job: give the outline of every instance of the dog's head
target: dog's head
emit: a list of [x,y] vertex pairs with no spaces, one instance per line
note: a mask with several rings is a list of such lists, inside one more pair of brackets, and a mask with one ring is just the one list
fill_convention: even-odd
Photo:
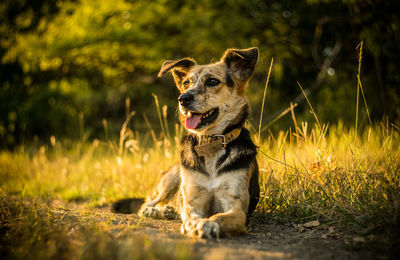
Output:
[[250,48],[248,49],[228,49],[219,62],[213,64],[203,65],[199,65],[191,58],[185,58],[173,61],[165,61],[158,75],[160,77],[169,71],[172,72],[176,85],[181,93],[178,99],[179,103],[180,119],[181,123],[191,132],[202,135],[222,134],[227,127],[237,124],[243,121],[247,115],[248,102],[245,93],[246,86],[252,75],[258,59],[258,48]]

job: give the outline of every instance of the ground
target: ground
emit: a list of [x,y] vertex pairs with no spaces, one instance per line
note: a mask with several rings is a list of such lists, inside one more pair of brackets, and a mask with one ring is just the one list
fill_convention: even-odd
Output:
[[144,198],[158,181],[162,172],[179,159],[179,153],[169,141],[151,148],[141,145],[129,152],[121,148],[140,141],[133,139],[107,142],[79,143],[67,148],[54,138],[51,145],[34,148],[22,147],[16,151],[0,151],[0,259],[191,259],[372,259],[397,259],[400,254],[400,148],[400,133],[397,126],[389,127],[387,123],[368,128],[361,135],[354,129],[347,129],[342,126],[314,126],[311,131],[305,121],[294,136],[290,130],[258,140],[259,154],[261,200],[254,215],[250,218],[247,234],[215,240],[198,240],[180,235],[180,222],[144,219],[134,215],[115,214],[108,207],[122,198]]
[[[199,259],[362,259],[371,259],[379,256],[365,250],[356,250],[349,248],[346,242],[346,235],[334,232],[332,228],[311,221],[309,227],[305,225],[268,223],[262,223],[255,217],[251,218],[247,234],[238,236],[221,238],[217,240],[209,240],[189,238],[180,234],[180,221],[158,220],[142,218],[135,214],[114,214],[108,208],[94,209],[75,209],[62,206],[55,209],[56,215],[73,218],[92,217],[99,222],[107,222],[110,228],[106,231],[113,237],[119,239],[129,239],[129,237],[146,237],[150,242],[163,241],[161,245],[167,247],[178,244],[185,246],[190,250],[190,258]],[[132,227],[127,233],[126,227]]]

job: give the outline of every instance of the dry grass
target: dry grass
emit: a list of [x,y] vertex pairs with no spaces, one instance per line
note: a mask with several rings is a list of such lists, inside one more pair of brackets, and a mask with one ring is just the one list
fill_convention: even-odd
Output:
[[271,135],[263,144],[259,156],[261,165],[264,194],[260,209],[270,213],[271,217],[277,217],[289,220],[303,220],[313,218],[317,218],[337,223],[345,226],[350,225],[365,228],[373,229],[398,227],[399,221],[400,189],[400,152],[399,148],[400,136],[398,131],[392,128],[388,129],[383,125],[372,128],[368,128],[362,136],[355,135],[353,130],[346,130],[339,126],[331,127],[323,126],[321,130],[317,126],[310,131],[304,122],[301,129],[297,129],[296,133],[282,132],[275,137]]
[[[14,258],[26,258],[33,249],[36,253],[31,258],[52,258],[54,254],[63,255],[67,258],[96,258],[100,255],[119,258],[108,254],[116,254],[124,243],[144,244],[145,237],[131,242],[119,240],[115,241],[96,224],[81,223],[79,217],[66,223],[61,223],[58,216],[52,214],[51,209],[42,205],[26,207],[25,201],[40,199],[79,202],[91,207],[106,205],[120,198],[135,197],[144,197],[157,181],[162,171],[178,160],[177,142],[179,138],[158,138],[151,147],[145,148],[139,135],[133,133],[125,123],[118,142],[96,140],[91,143],[77,143],[67,149],[53,137],[48,144],[38,147],[21,147],[15,151],[0,151],[1,229],[5,235],[2,239],[2,253]],[[400,132],[394,125],[382,124],[366,128],[362,134],[357,134],[353,128],[347,129],[340,123],[334,126],[316,125],[310,129],[308,123],[303,122],[294,130],[282,131],[275,135],[268,133],[260,143],[256,131],[252,136],[258,143],[262,198],[257,210],[259,220],[272,220],[288,223],[315,220],[335,226],[342,230],[367,236],[373,240],[375,245],[390,247],[393,245],[374,241],[382,235],[393,237],[399,229],[400,181]],[[152,250],[140,247],[140,254],[151,255]],[[76,225],[76,229],[71,234],[67,231]],[[76,244],[73,237],[83,238]],[[178,135],[182,131],[176,127]]]
[[[130,129],[129,122],[134,115],[127,100],[127,118],[122,127],[117,141],[108,136],[107,121],[103,122],[107,140],[83,141],[67,145],[51,136],[49,144],[36,147],[20,147],[14,151],[0,151],[0,190],[1,194],[0,223],[2,254],[12,258],[71,258],[116,258],[124,243],[136,244],[139,257],[156,258],[161,255],[176,258],[186,258],[189,254],[185,247],[173,252],[160,251],[143,237],[132,240],[114,240],[94,220],[83,223],[77,218],[65,223],[46,206],[32,203],[27,207],[25,201],[46,200],[59,200],[84,203],[90,207],[106,205],[120,198],[144,197],[160,177],[161,172],[179,160],[178,144],[183,131],[177,124],[173,132],[169,129],[166,117],[167,107],[160,107],[158,100],[154,95],[162,131],[159,138],[148,122],[149,132],[147,139]],[[304,222],[317,219],[321,222],[336,226],[342,230],[368,236],[375,246],[393,247],[398,240],[387,241],[399,235],[400,177],[400,126],[386,122],[367,127],[361,132],[357,123],[357,128],[347,128],[339,122],[331,127],[320,122],[309,101],[306,97],[317,123],[313,126],[306,122],[297,123],[292,105],[290,110],[294,124],[294,129],[261,135],[261,118],[258,132],[251,126],[253,138],[259,147],[258,161],[260,166],[260,179],[262,198],[257,210],[258,219],[286,222]],[[382,235],[387,238],[383,244],[377,239]],[[359,73],[357,89],[362,87]],[[76,236],[79,242],[73,242]],[[150,136],[152,144],[148,145]]]
[[191,244],[174,241],[158,241],[137,229],[138,222],[127,217],[115,216],[115,214],[103,212],[97,213],[92,211],[63,208],[62,206],[55,207],[51,201],[37,198],[33,199],[23,199],[12,197],[2,194],[0,201],[0,255],[2,259],[193,259],[193,254]]
[[[355,135],[354,130],[345,128],[341,125],[309,128],[308,123],[302,123],[295,132],[282,131],[275,135],[271,133],[265,137],[260,145],[258,158],[260,166],[263,197],[258,210],[273,216],[279,216],[297,220],[305,218],[321,218],[341,223],[350,221],[360,224],[367,220],[378,225],[397,225],[399,221],[400,185],[399,169],[400,165],[400,135],[397,129],[382,124],[374,127],[367,128],[362,135]],[[4,151],[0,152],[0,170],[1,188],[4,193],[26,197],[41,196],[69,201],[86,201],[93,205],[103,205],[120,198],[145,196],[158,179],[161,173],[179,159],[175,140],[160,141],[150,148],[141,147],[140,140],[121,131],[124,138],[114,150],[111,142],[107,143],[96,140],[87,144],[76,144],[73,148],[65,149],[54,138],[49,146],[42,146],[37,149],[28,150],[23,147],[14,152]],[[253,138],[258,139],[255,132]]]

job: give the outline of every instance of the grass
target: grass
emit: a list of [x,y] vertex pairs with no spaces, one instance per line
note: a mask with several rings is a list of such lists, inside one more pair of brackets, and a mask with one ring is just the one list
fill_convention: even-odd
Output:
[[[108,135],[107,120],[103,121],[106,139],[89,142],[85,138],[82,121],[82,141],[70,145],[51,137],[48,144],[37,146],[22,146],[13,151],[0,151],[0,230],[2,234],[0,252],[2,256],[19,259],[56,258],[76,259],[89,258],[123,258],[127,256],[141,258],[191,258],[190,247],[173,244],[177,249],[168,250],[143,236],[133,238],[117,237],[110,230],[110,226],[99,221],[95,216],[83,218],[79,216],[65,218],[55,213],[50,204],[57,200],[80,203],[92,208],[107,205],[120,198],[145,197],[159,178],[162,172],[179,160],[178,144],[183,132],[181,126],[175,125],[175,133],[169,129],[166,117],[167,106],[160,107],[157,97],[154,95],[162,131],[159,138],[144,115],[149,131],[148,136],[143,136],[129,128],[129,122],[134,116],[127,99],[126,120],[121,128],[119,140],[114,140]],[[262,117],[257,130],[251,125],[253,139],[259,147],[258,160],[260,169],[261,200],[257,210],[257,217],[262,221],[294,222],[299,223],[317,219],[324,224],[333,225],[345,232],[367,236],[374,247],[393,248],[399,244],[400,215],[400,129],[398,125],[386,123],[370,124],[361,131],[358,124],[358,98],[357,94],[356,128],[348,128],[340,122],[331,126],[320,122],[307,96],[305,96],[317,123],[313,125],[307,122],[298,123],[294,112],[295,104],[286,112],[291,112],[294,128],[261,135]],[[357,91],[362,90],[359,70],[357,77]],[[367,113],[368,108],[363,95]],[[268,76],[273,64],[272,59]]]
[[96,140],[92,143],[75,145],[70,149],[63,149],[61,144],[56,142],[54,146],[43,145],[37,149],[27,151],[26,147],[21,147],[14,152],[6,151],[0,151],[0,171],[1,189],[7,194],[31,197],[40,196],[56,199],[62,199],[68,201],[90,201],[92,205],[101,205],[122,197],[145,196],[159,177],[163,169],[167,168],[177,157],[177,153],[169,149],[163,149],[164,143],[157,143],[154,148],[146,149],[131,146],[137,143],[132,139],[125,143],[132,150],[127,154],[118,155],[118,151],[112,151],[112,143],[108,144]]
[[[21,147],[13,151],[0,151],[1,231],[6,236],[2,237],[2,254],[14,258],[51,258],[55,255],[66,256],[61,258],[95,258],[99,256],[119,258],[108,254],[117,254],[126,243],[137,244],[141,255],[151,258],[154,249],[146,236],[134,241],[115,239],[94,218],[82,222],[78,217],[63,223],[50,207],[34,201],[50,201],[59,200],[84,204],[92,208],[108,204],[121,198],[146,196],[159,178],[161,173],[178,160],[177,138],[155,140],[151,147],[145,147],[140,136],[134,134],[126,125],[118,142],[94,140],[90,143],[78,143],[67,148],[52,136],[50,143],[36,148]],[[382,237],[394,238],[399,229],[400,183],[400,132],[394,125],[380,124],[365,129],[360,135],[352,128],[346,128],[339,122],[336,126],[318,125],[311,127],[304,121],[293,132],[291,129],[274,134],[264,135],[262,141],[258,140],[258,133],[253,132],[253,139],[257,140],[259,148],[260,181],[262,196],[257,212],[258,219],[288,223],[299,223],[317,219],[321,222],[333,225],[346,232],[354,232],[374,239],[374,247],[393,247],[388,239],[378,243]],[[173,253],[161,251],[157,253],[167,257]],[[189,248],[183,247],[183,252],[190,252]],[[76,237],[80,238],[79,242],[74,242]],[[182,131],[177,127],[177,134]],[[67,232],[73,228],[74,232]]]
[[[260,146],[258,158],[261,173],[260,180],[263,197],[257,211],[266,213],[273,217],[285,217],[289,222],[312,218],[319,218],[340,223],[348,223],[366,226],[372,223],[377,226],[399,226],[400,185],[400,134],[396,128],[382,124],[366,128],[362,134],[356,134],[354,128],[346,129],[340,122],[335,126],[309,127],[308,122],[304,122],[295,130],[282,131],[275,135],[271,133],[265,136]],[[15,151],[0,151],[0,187],[5,194],[23,197],[33,197],[42,196],[47,198],[81,202],[86,201],[93,206],[107,204],[120,198],[133,197],[144,197],[157,181],[161,173],[179,159],[175,140],[159,141],[149,148],[142,147],[139,138],[125,134],[126,130],[120,132],[124,139],[114,146],[112,142],[103,142],[96,140],[87,144],[78,143],[70,148],[63,148],[62,144],[53,138],[51,144],[33,148],[21,147]],[[253,139],[257,139],[257,133],[253,133]]]
[[143,233],[135,232],[135,226],[128,223],[119,224],[121,220],[112,216],[113,214],[100,213],[96,214],[86,212],[82,210],[72,210],[51,206],[51,201],[42,199],[24,199],[7,196],[3,193],[0,199],[0,250],[0,256],[4,259],[192,259],[193,254],[191,246],[186,243],[162,241],[157,241],[153,238]]
[[353,129],[346,130],[340,125],[329,127],[323,125],[322,129],[316,126],[308,131],[308,123],[303,123],[296,133],[281,132],[276,136],[269,136],[260,149],[260,159],[264,197],[259,210],[267,212],[273,217],[283,218],[287,221],[298,221],[314,218],[319,218],[325,221],[335,222],[344,226],[354,225],[358,228],[370,228],[379,229],[399,227],[400,186],[400,152],[399,148],[400,136],[398,130],[388,129],[383,125],[369,128],[360,136],[355,135]]

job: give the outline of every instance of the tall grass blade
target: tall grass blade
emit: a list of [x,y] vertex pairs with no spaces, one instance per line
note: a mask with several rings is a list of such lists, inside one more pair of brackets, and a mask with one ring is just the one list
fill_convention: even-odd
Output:
[[124,122],[120,131],[120,135],[118,152],[119,156],[122,156],[124,152],[124,144],[127,139],[129,136],[128,125],[131,119],[135,114],[135,111],[131,111],[127,116]]
[[126,111],[125,111],[126,113],[125,118],[129,118],[128,117],[131,111],[130,107],[131,105],[130,99],[128,96],[125,100],[125,107]]
[[318,125],[319,129],[321,129],[321,127],[320,123],[318,119],[318,117],[315,112],[307,96],[300,83],[297,81],[298,86],[300,87],[309,105],[313,115],[314,115],[315,118]]
[[294,123],[295,128],[296,136],[297,141],[299,141],[298,125],[297,120],[295,116],[294,109],[295,108],[293,103],[291,101],[290,106],[290,108],[292,119]]
[[[360,80],[358,80],[357,82],[357,86],[356,103],[356,114],[355,131],[357,135],[358,129],[358,122],[359,104],[359,94],[360,84]],[[359,78],[360,76],[362,59],[363,43],[363,41],[361,41],[359,45],[356,47],[360,49],[359,53],[358,68],[357,77]]]
[[270,65],[266,82],[264,90],[262,104],[260,117],[258,131],[258,139],[261,144],[260,134],[261,136],[261,129],[263,114],[264,107],[266,95],[267,90],[271,73],[274,59],[272,57]]
[[157,113],[159,120],[162,131],[164,135],[164,138],[168,137],[167,136],[166,129],[164,127],[163,120],[161,115],[161,111],[159,102],[158,97],[156,94],[152,93],[153,96],[155,101]]
[[151,135],[155,145],[156,144],[157,144],[158,141],[154,130],[149,121],[148,118],[145,113],[143,113],[143,117],[145,121],[146,126],[148,127]]
[[166,105],[165,104],[162,108],[162,112],[164,128],[166,131],[166,136],[168,140],[171,140],[171,137],[168,125],[168,120],[167,116],[168,106]]
[[291,112],[292,109],[297,107],[299,105],[296,103],[294,104],[293,105],[289,107],[273,119],[265,126],[261,129],[261,132],[265,131],[267,129],[273,124],[288,113]]
[[357,75],[358,82],[359,86],[360,87],[364,102],[366,109],[367,116],[369,121],[370,126],[372,126],[372,122],[370,116],[369,110],[368,107],[364,93],[361,80],[359,75]]

